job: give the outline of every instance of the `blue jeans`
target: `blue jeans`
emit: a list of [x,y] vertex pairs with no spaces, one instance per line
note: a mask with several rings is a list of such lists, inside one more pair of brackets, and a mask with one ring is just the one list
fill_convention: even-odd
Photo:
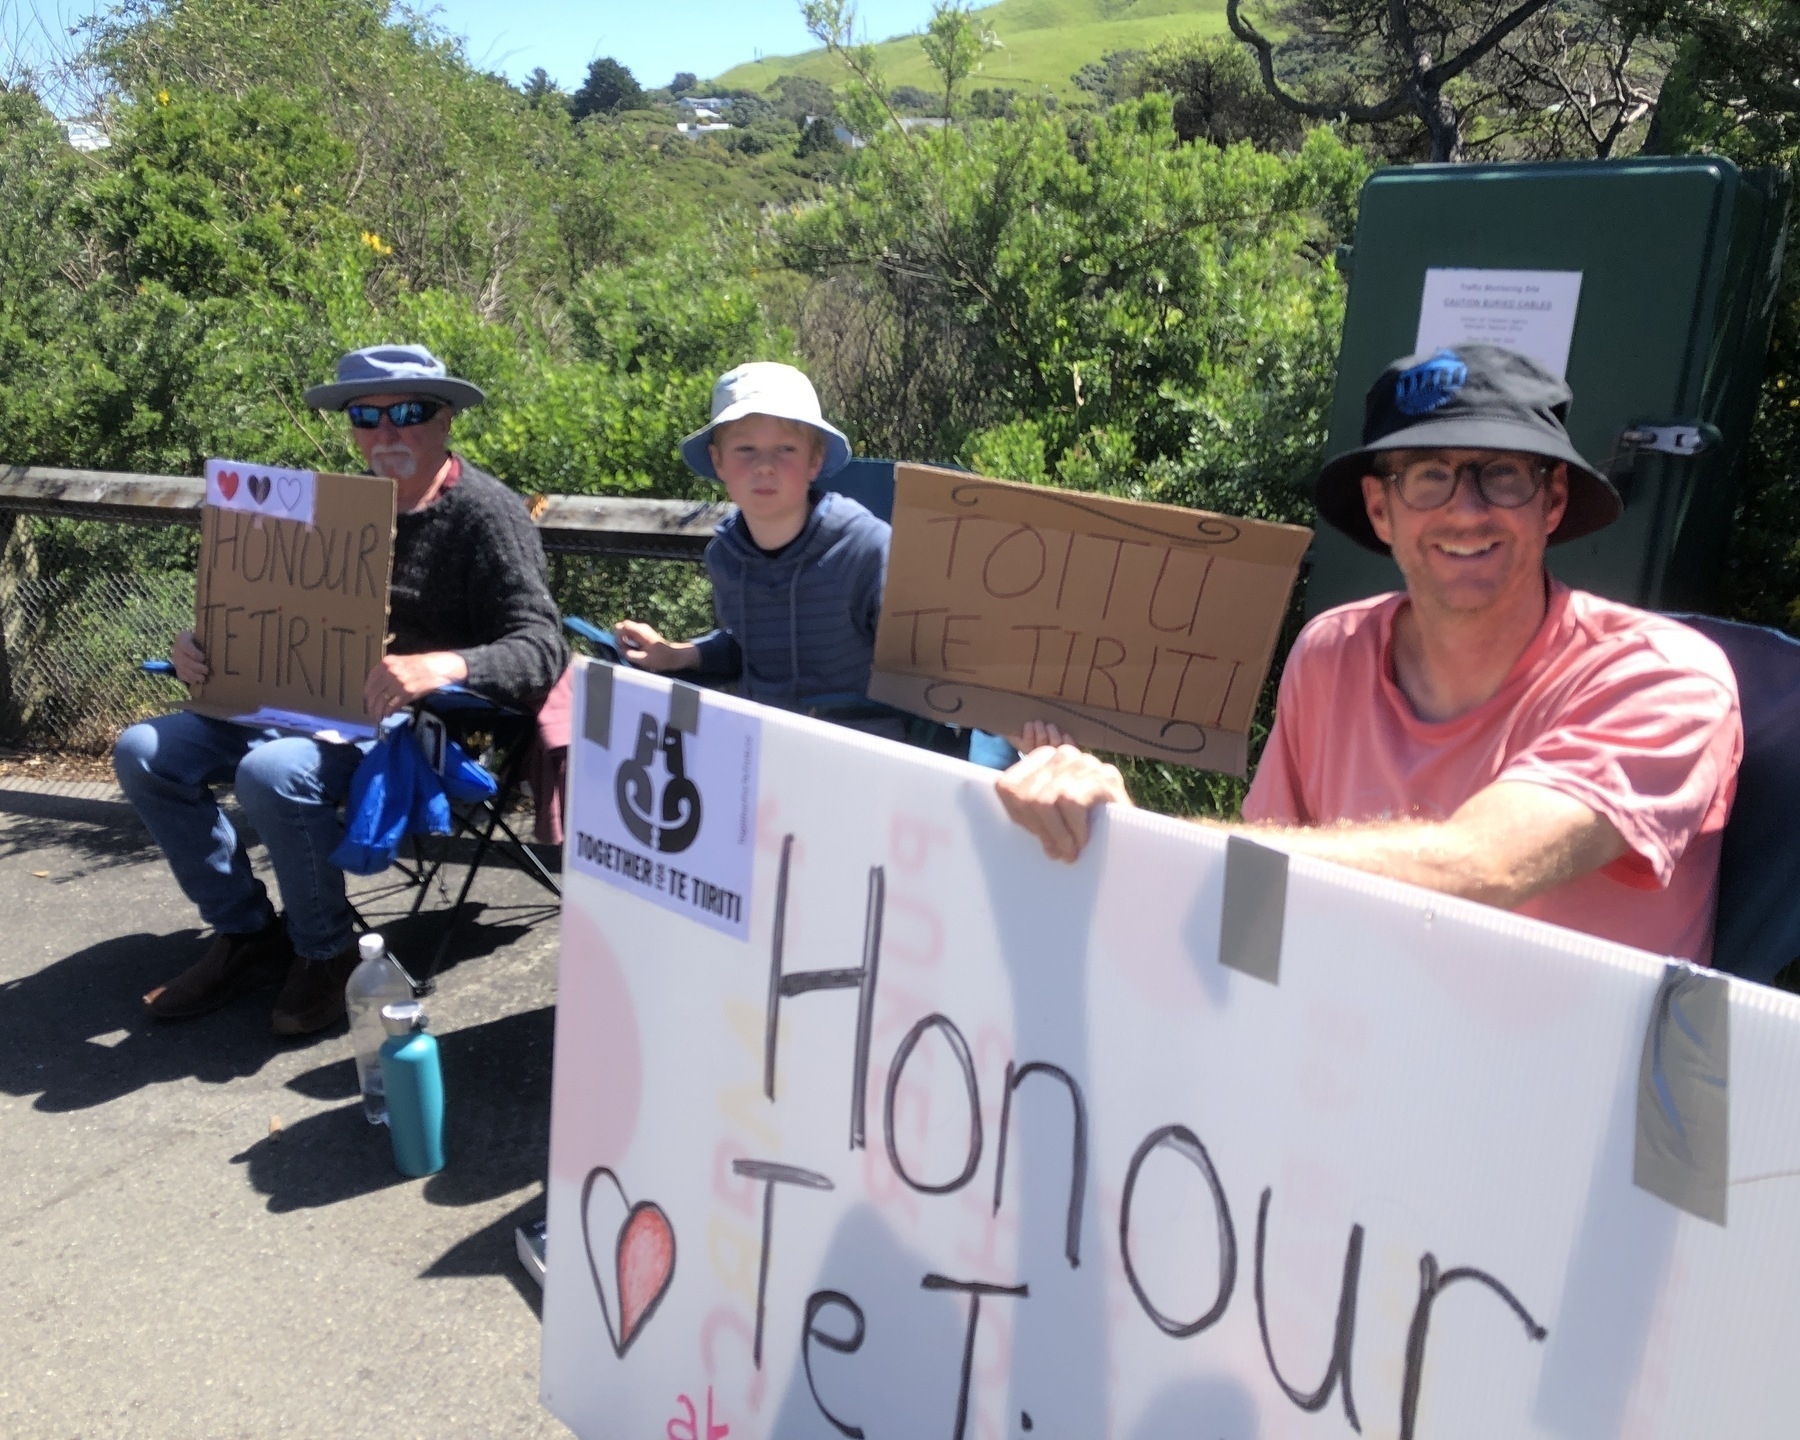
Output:
[[119,783],[168,859],[182,890],[216,932],[241,935],[258,932],[275,917],[265,886],[252,872],[242,840],[215,800],[212,785],[233,781],[239,802],[269,851],[286,909],[288,931],[296,953],[307,959],[324,959],[349,948],[354,932],[343,874],[328,858],[343,835],[339,809],[362,755],[362,747],[327,743],[274,730],[260,731],[180,710],[129,727],[116,742],[113,759]]

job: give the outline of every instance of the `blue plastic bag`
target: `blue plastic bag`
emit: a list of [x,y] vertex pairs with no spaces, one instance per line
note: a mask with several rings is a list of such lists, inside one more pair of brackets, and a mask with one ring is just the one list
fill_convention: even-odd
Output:
[[492,798],[497,792],[498,784],[494,776],[464,751],[455,741],[447,741],[444,772],[441,778],[442,788],[452,802],[470,804]]
[[406,833],[449,834],[452,819],[444,788],[422,754],[409,718],[385,726],[378,741],[364,756],[353,776],[346,800],[345,836],[329,857],[332,863],[349,873],[368,876],[381,873],[392,864]]

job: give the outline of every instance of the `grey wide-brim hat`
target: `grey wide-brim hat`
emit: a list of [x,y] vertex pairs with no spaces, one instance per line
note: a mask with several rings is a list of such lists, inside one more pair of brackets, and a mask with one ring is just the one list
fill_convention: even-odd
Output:
[[1315,497],[1321,517],[1365,548],[1384,555],[1390,550],[1375,534],[1367,514],[1361,483],[1379,452],[1408,449],[1485,449],[1532,454],[1567,464],[1570,491],[1565,514],[1547,543],[1559,544],[1591,534],[1616,520],[1624,507],[1615,487],[1577,452],[1563,425],[1573,396],[1568,386],[1524,354],[1497,346],[1470,344],[1406,357],[1391,363],[1367,394],[1361,446],[1328,459],[1315,481]]
[[349,352],[336,363],[336,381],[311,387],[304,392],[304,404],[314,409],[337,412],[360,397],[379,394],[417,395],[440,399],[459,411],[481,404],[486,396],[476,384],[448,375],[445,364],[421,345],[377,345]]
[[721,376],[712,389],[709,424],[685,437],[679,445],[684,460],[695,473],[715,481],[719,479],[711,458],[710,443],[713,431],[721,425],[755,414],[801,422],[821,433],[826,449],[816,483],[840,471],[851,457],[850,441],[841,431],[824,420],[817,393],[807,376],[795,367],[777,362],[744,363]]

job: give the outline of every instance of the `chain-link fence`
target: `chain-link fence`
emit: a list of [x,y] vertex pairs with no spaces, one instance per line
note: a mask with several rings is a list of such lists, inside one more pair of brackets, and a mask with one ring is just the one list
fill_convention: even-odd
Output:
[[[191,571],[169,567],[169,555],[134,552],[130,544],[154,533],[124,522],[88,521],[47,543],[0,559],[0,742],[36,749],[105,753],[125,725],[179,705],[187,691],[171,679],[146,676],[137,668],[144,658],[165,656],[174,636],[194,623],[194,578]],[[564,552],[550,555],[552,590],[563,612],[609,625],[627,616],[647,621],[672,635],[694,634],[711,626],[710,590],[702,568],[690,562]]]
[[137,719],[169,709],[186,695],[185,689],[169,679],[145,676],[137,667],[145,657],[166,655],[172,636],[193,624],[194,577],[174,572],[144,575],[36,575],[17,580],[0,603],[0,629],[11,692],[10,739],[28,746],[99,753],[109,749],[120,730]]

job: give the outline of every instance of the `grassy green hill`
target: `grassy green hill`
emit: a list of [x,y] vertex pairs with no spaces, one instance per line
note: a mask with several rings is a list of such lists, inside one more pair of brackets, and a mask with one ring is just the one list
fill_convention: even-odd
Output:
[[[1084,65],[1113,50],[1145,49],[1168,36],[1185,32],[1222,33],[1226,29],[1222,0],[1036,0],[1002,0],[978,11],[1005,47],[987,56],[982,71],[969,82],[971,87],[990,86],[1034,92],[1045,86],[1059,96],[1074,93],[1071,77]],[[721,87],[763,89],[783,74],[806,76],[836,86],[845,78],[841,64],[822,49],[795,56],[771,57],[735,67],[707,83]],[[914,35],[884,41],[876,47],[888,83],[936,89],[936,79]]]

